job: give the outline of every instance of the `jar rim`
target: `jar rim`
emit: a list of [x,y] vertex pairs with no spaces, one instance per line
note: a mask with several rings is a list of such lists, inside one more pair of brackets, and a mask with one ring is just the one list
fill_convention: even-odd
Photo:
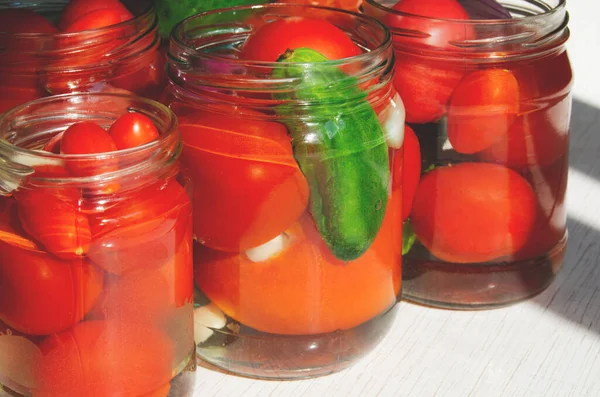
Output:
[[547,6],[548,8],[545,12],[537,14],[524,16],[519,18],[503,19],[463,19],[441,18],[430,17],[396,10],[391,7],[383,5],[380,0],[362,0],[365,2],[381,11],[388,13],[392,15],[409,17],[417,19],[427,20],[439,22],[456,23],[471,25],[495,25],[512,24],[525,21],[530,22],[536,19],[548,17],[562,11],[566,8],[566,0],[558,0],[558,4],[553,7],[548,6],[543,0],[532,0],[539,6]]
[[[275,61],[260,61],[229,58],[216,55],[210,54],[187,45],[183,38],[186,31],[185,28],[187,24],[200,19],[206,18],[227,12],[241,12],[249,10],[288,9],[317,10],[334,13],[338,15],[345,15],[353,17],[367,25],[379,29],[384,33],[381,42],[374,48],[370,50],[354,56],[340,59],[329,60],[322,62],[325,65],[340,65],[348,62],[364,60],[364,59],[382,54],[391,46],[392,42],[391,34],[386,26],[375,18],[364,14],[331,7],[300,4],[274,3],[267,3],[258,5],[238,6],[212,10],[193,15],[178,22],[174,27],[170,35],[170,40],[183,48],[194,56],[210,60],[225,60],[233,65],[258,66],[256,67],[272,68],[281,64]],[[303,63],[297,63],[299,66]]]
[[[145,161],[155,161],[163,165],[173,157],[177,157],[181,149],[177,118],[171,109],[157,101],[133,95],[117,93],[68,93],[37,99],[15,107],[0,115],[0,171],[18,175],[19,179],[32,178],[51,184],[63,184],[84,185],[97,183],[101,179],[119,180],[125,177],[129,177],[137,172],[149,170]],[[59,154],[23,147],[7,138],[19,128],[26,128],[31,123],[42,120],[59,120],[70,115],[77,119],[75,110],[64,110],[64,102],[85,104],[103,100],[112,105],[120,100],[127,104],[126,111],[134,111],[144,105],[156,111],[163,119],[162,125],[156,125],[159,132],[159,138],[143,145],[123,150],[94,154]],[[103,161],[105,160],[118,161],[119,164],[127,164],[124,168],[91,176],[45,177],[36,177],[34,167],[40,165],[60,165],[70,161]],[[48,105],[48,113],[37,113],[27,116],[27,111]],[[162,148],[168,148],[167,153],[160,153]],[[52,109],[52,105],[59,105],[63,106]],[[34,164],[23,164],[26,160]],[[0,196],[3,189],[0,183]],[[85,116],[79,121],[86,121]],[[22,124],[15,125],[15,121]]]

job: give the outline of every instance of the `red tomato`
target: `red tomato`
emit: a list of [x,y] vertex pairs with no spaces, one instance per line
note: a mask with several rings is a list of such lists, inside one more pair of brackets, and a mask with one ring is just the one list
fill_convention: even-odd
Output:
[[194,185],[203,187],[194,191],[194,236],[204,244],[215,249],[235,252],[258,246],[270,240],[281,233],[299,217],[307,206],[309,193],[308,185],[293,156],[290,137],[282,124],[272,122],[244,119],[233,115],[227,116],[207,113],[188,119],[182,119],[180,125],[184,148],[181,158]]
[[38,380],[38,387],[35,391],[35,397],[102,397],[109,396],[138,397],[163,387],[171,380],[173,353],[173,342],[163,332],[151,327],[138,327],[115,321],[85,321],[67,331],[48,337],[40,346],[43,356],[36,369]]
[[176,253],[160,270],[166,279],[169,285],[169,289],[176,306],[180,307],[193,301],[193,275],[192,240],[192,227],[191,222],[178,248]]
[[460,263],[472,263],[489,261],[514,254],[524,246],[530,236],[536,218],[536,200],[533,190],[527,181],[513,170],[499,165],[483,163],[464,163],[433,169],[422,178],[417,190],[413,205],[411,220],[414,230],[421,243],[435,256],[446,261]]
[[[62,154],[95,154],[111,152],[118,150],[115,143],[109,134],[100,126],[92,122],[86,121],[73,124],[64,131],[60,146],[60,150]],[[116,170],[116,165],[114,161],[104,159],[98,160],[72,160],[66,165],[75,176],[90,176]]]
[[477,154],[483,160],[504,164],[513,168],[521,168],[531,165],[546,166],[552,164],[567,151],[570,113],[571,109],[571,97],[566,97],[559,102],[548,108],[520,115],[512,125],[506,134],[488,148]]
[[158,131],[151,119],[141,113],[131,112],[120,116],[111,126],[108,132],[112,138],[118,150],[128,149],[146,144],[157,139],[159,135]]
[[116,15],[119,15],[119,23],[133,18],[134,17],[120,1],[116,0],[71,0],[62,11],[58,25],[61,30],[65,31],[77,21],[83,17],[95,11],[106,9],[112,9]]
[[97,29],[109,26],[115,25],[121,22],[121,16],[119,11],[114,9],[99,9],[86,14],[78,19],[70,25],[66,27],[63,31],[69,33]]
[[102,272],[85,260],[69,261],[60,260],[42,251],[24,235],[9,225],[2,224],[0,234],[0,319],[14,329],[30,335],[46,335],[65,330],[83,319],[84,315],[92,308],[101,291],[103,280]]
[[88,255],[94,262],[110,273],[121,275],[137,269],[158,269],[174,256],[183,238],[191,220],[191,208],[189,198],[183,187],[175,180],[157,183],[133,193],[130,197],[122,197],[122,201],[102,213],[90,214],[92,241]]
[[451,22],[445,20],[461,20],[466,21],[470,19],[467,13],[458,1],[454,0],[401,0],[394,5],[392,9],[409,15],[396,15],[390,12],[383,22],[394,31],[399,30],[415,31],[424,33],[428,35],[426,39],[402,36],[395,36],[394,41],[407,42],[412,44],[432,46],[445,48],[454,47],[451,42],[460,41],[474,37],[474,31],[471,25],[458,22]]
[[301,17],[287,17],[266,24],[258,28],[247,40],[242,49],[241,58],[248,60],[275,62],[286,50],[304,47],[308,47],[320,53],[329,59],[338,59],[351,57],[361,54],[361,50],[350,38],[346,33],[328,21]]
[[[317,334],[352,328],[373,318],[394,304],[400,287],[400,255],[394,255],[393,223],[391,217],[387,217],[374,243],[364,255],[351,262],[343,262],[334,258],[317,231],[311,216],[307,212],[285,232],[285,246],[283,251],[260,263],[253,263],[245,254],[226,253],[212,250],[199,245],[194,248],[195,281],[210,300],[231,317],[248,326],[264,332],[290,335]],[[388,205],[388,214],[393,214],[396,208]],[[348,291],[360,291],[360,294],[349,294]]]
[[20,191],[15,194],[18,204],[18,212],[21,223],[25,231],[44,246],[47,251],[63,259],[75,259],[87,253],[91,239],[91,232],[87,216],[79,212],[77,204],[80,194],[77,189],[61,189],[40,188]]
[[21,8],[0,9],[0,32],[21,33],[42,33],[49,34],[58,33],[58,29],[48,20],[31,9]]
[[412,128],[406,125],[404,132],[403,156],[403,161],[395,162],[396,166],[393,173],[393,189],[401,189],[402,195],[402,221],[408,218],[411,212],[414,198],[421,174],[421,158],[419,142]]
[[525,179],[529,181],[535,192],[538,202],[538,214],[534,228],[530,238],[526,245],[517,253],[517,259],[531,259],[547,253],[566,235],[566,221],[567,217],[565,200],[568,174],[568,154],[565,154],[553,164],[542,168],[538,166],[530,166],[524,174]]
[[519,111],[519,87],[516,79],[510,71],[501,69],[487,69],[473,72],[465,76],[456,87],[450,99],[448,109],[448,135],[450,142],[455,150],[460,153],[469,154],[482,151],[501,139],[505,138]]
[[438,120],[446,111],[446,105],[454,89],[464,75],[464,70],[460,67],[447,63],[428,61],[409,55],[397,53],[395,66],[396,72],[394,79],[394,85],[403,100],[406,113],[406,121],[410,123],[426,123]]

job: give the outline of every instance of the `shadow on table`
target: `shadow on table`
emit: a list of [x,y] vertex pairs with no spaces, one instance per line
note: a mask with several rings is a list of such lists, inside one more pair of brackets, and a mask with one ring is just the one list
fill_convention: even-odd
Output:
[[[570,216],[568,222],[569,238],[568,247],[563,266],[554,283],[545,291],[533,299],[533,301],[560,316],[600,334],[600,227],[595,228],[589,224],[585,224]],[[600,110],[579,100],[574,99],[571,128],[570,163],[570,168],[594,179],[600,181]],[[598,210],[590,209],[590,214]]]
[[569,166],[600,181],[600,109],[590,105],[578,99],[574,99],[573,102],[571,122],[570,151]]

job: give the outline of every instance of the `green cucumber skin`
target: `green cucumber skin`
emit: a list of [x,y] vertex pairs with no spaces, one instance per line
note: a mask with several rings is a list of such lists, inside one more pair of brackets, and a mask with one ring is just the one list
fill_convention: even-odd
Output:
[[[164,38],[168,38],[172,29],[179,21],[196,14],[212,10],[237,6],[241,6],[263,4],[269,0],[155,0],[155,8],[158,16],[159,26],[159,34]],[[213,23],[219,22],[216,19]]]
[[[278,78],[299,78],[300,82],[292,94],[277,94],[275,98],[305,100],[319,98],[328,105],[310,109],[278,107],[279,115],[290,117],[284,121],[291,134],[295,158],[308,181],[310,190],[310,210],[321,236],[335,257],[344,261],[351,261],[361,256],[372,244],[382,225],[387,205],[390,180],[388,148],[384,138],[384,133],[375,112],[366,100],[366,95],[358,88],[356,79],[348,76],[334,66],[323,65],[316,70],[293,65],[276,69],[272,76]],[[279,62],[313,63],[326,61],[325,57],[312,49],[300,48],[288,52],[281,57]],[[347,98],[356,98],[363,95],[363,99],[349,104]],[[318,142],[311,142],[310,137],[319,137]]]

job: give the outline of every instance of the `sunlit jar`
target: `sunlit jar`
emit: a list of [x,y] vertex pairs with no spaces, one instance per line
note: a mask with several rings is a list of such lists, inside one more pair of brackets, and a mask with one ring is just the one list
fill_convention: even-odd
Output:
[[[408,14],[392,9],[397,1],[366,0],[363,6],[365,13],[385,23],[392,32],[396,58],[396,75],[394,83],[405,105],[406,120],[419,138],[413,148],[405,148],[405,160],[414,159],[419,168],[407,166],[403,177],[412,209],[404,227],[404,296],[408,300],[434,306],[467,309],[497,307],[521,301],[542,291],[550,284],[562,265],[567,241],[565,195],[567,182],[572,73],[565,47],[569,35],[567,11],[563,0],[537,1],[500,1],[504,8],[477,2],[452,2],[465,17],[451,20],[435,19]],[[507,14],[499,20],[487,13],[491,8]]]
[[[193,292],[190,185],[181,175],[178,158],[181,151],[181,141],[175,116],[167,107],[151,100],[116,94],[66,94],[29,102],[5,113],[0,119],[0,285],[0,385],[24,396],[191,396],[195,360],[193,336]],[[95,155],[74,155],[56,154],[57,137],[74,122],[91,121],[105,128],[126,112],[138,112],[150,118],[160,133],[158,139],[139,147]]]
[[[159,52],[160,41],[157,29],[157,20],[152,0],[135,1],[123,0],[124,4],[135,17],[130,20],[107,27],[70,33],[4,33],[0,25],[0,113],[25,102],[46,96],[74,92],[116,92],[134,94],[154,99],[163,91],[165,83],[164,66],[164,55]],[[68,0],[61,0],[47,3],[30,0],[12,1],[0,0],[0,10],[11,8],[27,8],[35,11],[55,23]]]
[[[178,116],[183,140],[182,164],[195,188],[192,202],[194,207],[195,340],[200,358],[231,372],[253,377],[283,379],[305,378],[329,374],[349,366],[374,348],[392,325],[401,285],[401,168],[404,121],[392,89],[393,57],[389,32],[374,19],[344,11],[304,6],[280,5],[225,9],[191,17],[178,24],[172,32],[167,67],[169,83],[165,100]],[[287,52],[290,62],[262,62],[241,60],[239,53],[249,34],[267,22],[290,16],[310,17],[331,21],[349,35],[364,51],[361,55],[336,61],[308,62],[301,67],[292,60],[298,50]]]

